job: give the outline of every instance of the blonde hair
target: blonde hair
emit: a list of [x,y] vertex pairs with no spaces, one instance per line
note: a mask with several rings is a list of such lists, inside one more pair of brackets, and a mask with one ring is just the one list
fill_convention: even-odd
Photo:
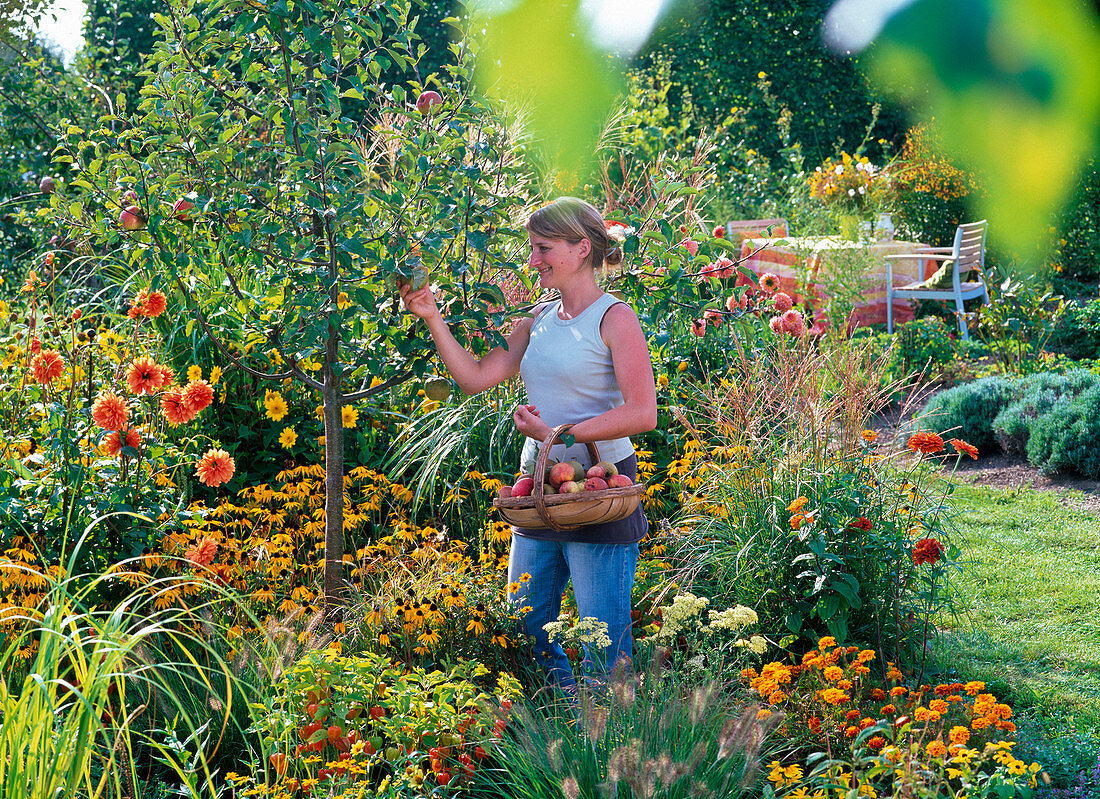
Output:
[[529,233],[549,239],[563,240],[575,245],[586,238],[592,246],[588,261],[596,271],[606,264],[614,266],[623,262],[623,252],[621,246],[609,238],[605,221],[599,211],[590,203],[575,197],[564,196],[556,199],[532,213],[525,226]]

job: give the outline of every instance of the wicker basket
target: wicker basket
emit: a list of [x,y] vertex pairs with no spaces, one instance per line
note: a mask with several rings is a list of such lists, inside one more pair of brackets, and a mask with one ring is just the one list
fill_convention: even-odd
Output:
[[[551,431],[539,452],[534,471],[535,486],[531,496],[494,499],[493,505],[510,524],[523,528],[551,528],[558,531],[573,530],[581,527],[621,520],[633,513],[638,506],[645,487],[639,484],[619,488],[564,494],[543,495],[542,491],[550,449],[572,425],[564,424]],[[593,465],[601,460],[598,450],[594,443],[586,443]]]

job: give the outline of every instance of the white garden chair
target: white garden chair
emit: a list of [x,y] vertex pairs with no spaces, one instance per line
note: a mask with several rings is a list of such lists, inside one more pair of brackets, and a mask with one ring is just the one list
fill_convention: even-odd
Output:
[[[952,247],[921,247],[910,253],[887,255],[887,326],[889,334],[893,332],[893,303],[895,298],[907,299],[954,300],[956,314],[962,338],[966,341],[969,337],[965,317],[964,300],[982,297],[984,304],[990,304],[985,278],[985,243],[987,220],[958,225]],[[895,288],[893,282],[891,260],[918,259],[926,260],[952,261],[952,287],[942,289],[922,287],[919,282]],[[977,281],[961,281],[960,275],[966,274],[974,269],[978,275]]]

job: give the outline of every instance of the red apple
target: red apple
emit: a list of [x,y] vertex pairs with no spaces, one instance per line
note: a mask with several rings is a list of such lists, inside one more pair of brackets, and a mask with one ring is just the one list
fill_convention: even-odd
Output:
[[556,463],[550,470],[550,483],[556,487],[560,487],[563,483],[574,480],[574,467],[568,462]]
[[605,474],[603,476],[605,479],[618,474],[617,467],[612,463],[608,461],[601,461],[596,465],[603,468]]
[[57,188],[54,178],[45,175],[41,180],[39,186],[40,193],[48,195],[52,194]]
[[512,490],[511,486],[502,486],[498,491],[498,497],[502,499],[506,498],[510,498],[512,495]]
[[193,216],[191,212],[195,207],[193,202],[186,197],[180,197],[175,203],[172,209],[172,214],[176,220],[186,222],[192,220]]
[[124,230],[135,231],[144,228],[147,220],[139,207],[135,205],[130,205],[121,212],[119,218],[119,224]]
[[603,479],[599,477],[589,477],[584,484],[584,491],[593,491],[604,490],[608,488],[608,483]]
[[419,113],[423,115],[431,114],[433,106],[442,104],[443,100],[442,96],[438,93],[432,90],[428,90],[421,93],[416,102],[416,108]]
[[589,468],[586,473],[586,477],[590,479],[593,478],[605,479],[607,475],[602,462],[594,465]]
[[621,474],[616,474],[609,477],[607,481],[609,488],[614,488],[627,487],[633,485],[632,481],[628,476]]
[[530,496],[533,490],[534,484],[533,478],[529,476],[521,476],[512,487],[511,492],[511,497],[521,497]]
[[122,194],[121,203],[124,205],[137,205],[139,201],[137,194],[133,189],[128,189]]

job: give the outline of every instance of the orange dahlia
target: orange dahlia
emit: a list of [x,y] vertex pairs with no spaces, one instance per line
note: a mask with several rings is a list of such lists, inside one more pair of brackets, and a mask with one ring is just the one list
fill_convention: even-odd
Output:
[[[113,457],[119,455],[123,446],[122,441],[122,437],[118,430],[112,430],[107,433],[104,441],[109,455]],[[135,449],[138,448],[141,442],[141,435],[134,429],[130,429],[125,432],[125,445]]]
[[960,439],[954,438],[947,441],[955,450],[960,455],[964,454],[968,455],[973,459],[977,459],[978,455],[978,450],[976,447]]
[[153,394],[164,386],[171,370],[161,366],[152,359],[143,355],[132,362],[127,373],[127,383],[131,394]]
[[128,408],[123,398],[111,392],[107,392],[99,396],[95,401],[92,408],[93,421],[101,428],[105,430],[121,430],[127,428],[128,414]]
[[208,536],[205,536],[188,549],[185,555],[186,559],[197,566],[204,567],[209,566],[213,561],[216,556],[218,545],[214,539]]
[[944,445],[944,441],[941,436],[935,433],[920,431],[910,436],[907,443],[907,448],[914,452],[919,452],[925,454],[934,454],[942,451]]
[[208,382],[200,379],[191,381],[182,389],[181,394],[182,403],[192,414],[196,414],[210,405],[214,395],[214,390]]
[[911,553],[912,560],[915,565],[920,565],[925,563],[932,564],[937,563],[942,557],[944,553],[944,547],[936,538],[922,538],[915,543]]
[[170,388],[161,395],[161,406],[166,419],[170,425],[176,426],[190,422],[195,416],[183,402],[182,391],[178,388]]
[[234,459],[225,451],[221,449],[210,449],[202,456],[197,465],[196,472],[201,482],[211,487],[216,487],[226,482],[233,476],[235,469]]
[[31,364],[31,369],[34,380],[39,383],[46,385],[61,376],[64,371],[65,364],[60,352],[51,349],[41,351],[33,357]]
[[773,273],[765,273],[759,277],[759,287],[762,292],[766,294],[771,294],[775,292],[779,289],[779,276]]
[[141,315],[149,318],[153,318],[163,313],[167,306],[166,296],[161,291],[154,291],[150,292],[146,289],[141,289],[133,299],[128,315],[131,319]]

